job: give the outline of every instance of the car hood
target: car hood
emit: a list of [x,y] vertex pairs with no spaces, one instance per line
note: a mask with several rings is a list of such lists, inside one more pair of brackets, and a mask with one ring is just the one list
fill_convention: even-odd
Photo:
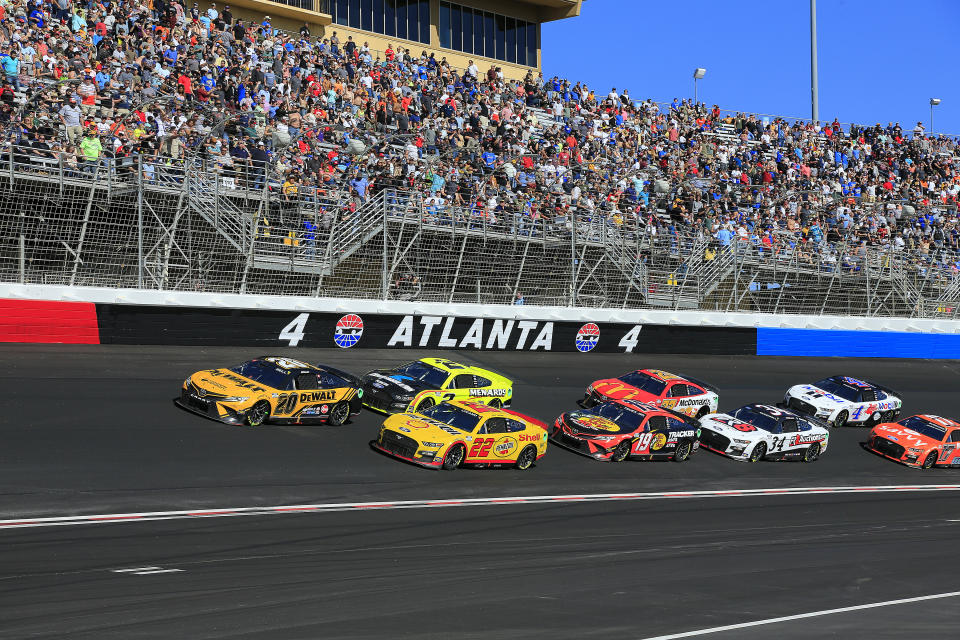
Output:
[[425,390],[434,390],[435,388],[411,377],[388,370],[378,370],[370,372],[363,377],[362,383],[371,392],[383,391],[394,396],[411,396]]
[[609,398],[618,400],[629,399],[645,402],[659,402],[660,397],[641,390],[620,380],[614,378],[595,381],[591,386],[593,390],[600,394]]
[[601,417],[585,411],[573,411],[562,415],[563,421],[572,429],[580,433],[599,436],[626,433],[626,428],[607,418]]
[[391,416],[384,421],[384,428],[399,432],[420,442],[450,442],[460,439],[465,439],[469,434],[453,427],[417,414],[405,413]]
[[198,389],[212,395],[233,396],[249,396],[255,393],[263,393],[269,391],[268,387],[226,369],[214,369],[196,372],[190,378],[191,383]]
[[854,403],[829,393],[812,385],[796,385],[789,390],[789,395],[796,397],[819,408],[829,409],[840,408]]
[[903,426],[894,424],[887,425],[879,425],[873,429],[873,434],[898,443],[906,448],[915,447],[920,448],[940,444],[940,442]]

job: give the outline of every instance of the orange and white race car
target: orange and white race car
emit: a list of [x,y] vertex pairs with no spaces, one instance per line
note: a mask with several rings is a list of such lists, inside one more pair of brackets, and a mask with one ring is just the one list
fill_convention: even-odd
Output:
[[960,467],[960,422],[934,415],[915,415],[893,423],[886,423],[878,425],[871,430],[869,438],[865,444],[868,449],[882,456],[916,468],[929,469],[935,467]]
[[598,380],[588,386],[584,398],[578,403],[585,408],[590,408],[600,403],[612,400],[632,400],[650,404],[677,412],[698,419],[710,413],[715,413],[718,409],[718,396],[717,389],[709,384],[691,377],[652,369],[644,369],[626,373],[620,377]]

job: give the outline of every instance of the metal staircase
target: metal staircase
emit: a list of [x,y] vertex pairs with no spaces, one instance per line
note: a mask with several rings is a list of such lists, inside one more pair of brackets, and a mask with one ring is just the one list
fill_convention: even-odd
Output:
[[243,254],[247,253],[251,236],[252,216],[250,212],[245,212],[221,193],[217,174],[205,172],[197,168],[187,168],[184,182],[189,206],[215,229],[232,245]]

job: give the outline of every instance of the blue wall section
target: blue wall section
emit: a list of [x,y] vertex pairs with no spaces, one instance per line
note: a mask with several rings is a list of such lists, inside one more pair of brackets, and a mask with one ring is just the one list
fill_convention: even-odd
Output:
[[769,328],[757,328],[757,355],[864,357],[960,359],[960,334],[933,334],[902,332],[858,331],[802,329]]

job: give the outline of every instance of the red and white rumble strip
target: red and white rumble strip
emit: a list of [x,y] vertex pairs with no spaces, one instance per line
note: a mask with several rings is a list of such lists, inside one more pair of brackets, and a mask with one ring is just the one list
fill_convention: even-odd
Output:
[[375,510],[408,509],[524,504],[577,503],[625,500],[694,499],[784,495],[841,494],[862,494],[960,491],[960,485],[902,485],[780,488],[729,490],[650,492],[638,493],[590,494],[472,498],[346,503],[332,503],[212,509],[81,515],[0,520],[0,529],[65,526],[202,518]]

